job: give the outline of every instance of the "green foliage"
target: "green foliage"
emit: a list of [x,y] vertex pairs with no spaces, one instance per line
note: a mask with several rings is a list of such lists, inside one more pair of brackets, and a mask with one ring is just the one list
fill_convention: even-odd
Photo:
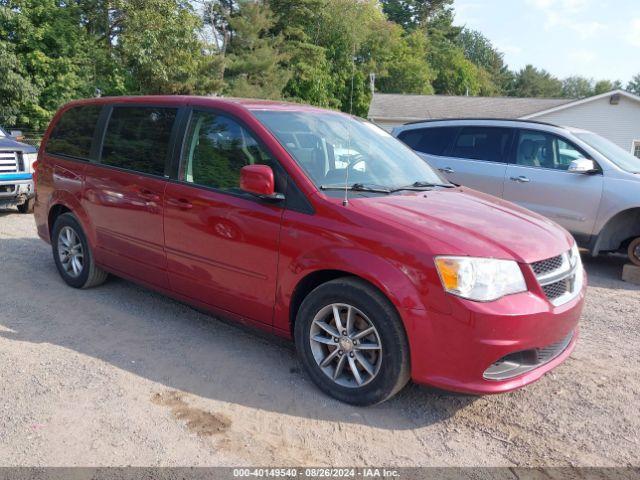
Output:
[[513,95],[519,97],[538,97],[551,98],[562,97],[562,82],[543,69],[538,69],[530,65],[528,65],[518,72],[515,77]]
[[383,11],[391,21],[397,23],[406,30],[413,30],[421,27],[425,27],[435,18],[442,15],[446,12],[451,10],[452,0],[381,0]]
[[232,96],[275,99],[281,98],[282,92],[288,82],[290,74],[283,65],[288,57],[283,51],[283,36],[271,34],[271,30],[275,23],[271,10],[261,3],[249,1],[243,1],[240,7],[239,13],[229,19],[229,27],[234,32],[228,47],[227,65],[225,73],[225,79],[227,86],[225,91]]
[[[582,97],[622,87],[621,83],[570,77],[562,81],[530,65],[514,73],[504,64],[504,57],[482,33],[454,25],[453,0],[4,0],[0,0],[0,121],[3,125],[42,130],[58,107],[69,100],[96,95],[151,94],[213,94],[293,100],[365,115],[371,99],[370,76],[374,73],[376,91],[384,93],[498,95],[552,97]],[[640,73],[628,84],[627,90],[640,94]]]
[[628,84],[626,88],[626,90],[637,95],[640,95],[640,73],[636,75],[635,75]]
[[597,95],[615,90],[622,88],[622,83],[618,80],[614,81],[606,80],[601,80],[596,82],[594,88],[594,95]]
[[176,0],[127,0],[122,6],[120,29],[115,54],[119,57],[121,64],[126,73],[126,88],[128,92],[143,94],[204,94],[219,91],[221,87],[222,61],[218,56],[204,53],[205,46],[195,33],[202,25],[201,20],[196,16],[189,3]]
[[23,66],[13,50],[13,45],[3,40],[0,40],[0,123],[6,125],[28,125],[28,119],[24,112],[36,110],[37,91],[27,76]]
[[572,76],[563,80],[562,85],[562,96],[569,98],[585,98],[593,95],[594,90],[593,81],[589,79],[579,76]]

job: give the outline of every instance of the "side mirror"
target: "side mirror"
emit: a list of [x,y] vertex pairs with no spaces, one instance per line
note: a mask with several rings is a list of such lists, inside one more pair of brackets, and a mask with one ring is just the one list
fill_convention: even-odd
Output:
[[266,165],[247,165],[242,168],[240,174],[240,186],[241,190],[267,200],[280,200],[285,199],[283,195],[275,192],[275,188],[274,175],[272,169]]
[[594,161],[587,159],[581,158],[572,161],[569,166],[568,171],[569,173],[586,174],[591,174],[597,172],[598,170]]

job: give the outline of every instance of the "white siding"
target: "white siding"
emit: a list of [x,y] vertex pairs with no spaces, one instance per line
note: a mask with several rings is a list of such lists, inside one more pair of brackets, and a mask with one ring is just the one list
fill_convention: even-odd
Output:
[[542,121],[560,125],[574,127],[592,131],[612,141],[628,151],[632,151],[633,140],[640,140],[640,102],[621,96],[619,105],[611,105],[609,97],[585,103],[559,111],[530,118],[533,120]]

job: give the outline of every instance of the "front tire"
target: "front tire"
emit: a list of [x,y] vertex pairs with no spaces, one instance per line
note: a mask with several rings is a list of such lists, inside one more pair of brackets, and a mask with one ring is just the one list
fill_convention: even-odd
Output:
[[401,390],[410,378],[409,347],[402,321],[391,303],[377,290],[365,282],[356,278],[346,277],[328,282],[314,289],[304,300],[297,315],[294,335],[299,356],[306,371],[317,386],[330,396],[347,403],[363,406],[373,405],[385,401]]
[[17,206],[19,213],[24,214],[29,214],[33,213],[34,207],[34,200],[35,199],[31,198],[26,200],[21,204]]
[[631,262],[636,265],[640,267],[640,236],[632,241],[629,245],[628,250],[628,256]]
[[102,284],[108,277],[107,273],[95,265],[94,258],[90,246],[79,222],[72,214],[66,213],[59,216],[54,223],[51,239],[54,260],[60,275],[67,284],[75,288],[90,288]]

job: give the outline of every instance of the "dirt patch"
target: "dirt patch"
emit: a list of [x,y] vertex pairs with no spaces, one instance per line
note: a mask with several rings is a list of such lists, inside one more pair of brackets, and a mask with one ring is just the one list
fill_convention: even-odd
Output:
[[231,420],[221,414],[212,413],[205,410],[189,406],[184,399],[185,394],[175,391],[171,391],[163,393],[155,393],[150,400],[155,404],[168,407],[171,409],[173,416],[177,419],[185,422],[188,429],[199,436],[205,437],[223,433],[228,430],[231,425]]

